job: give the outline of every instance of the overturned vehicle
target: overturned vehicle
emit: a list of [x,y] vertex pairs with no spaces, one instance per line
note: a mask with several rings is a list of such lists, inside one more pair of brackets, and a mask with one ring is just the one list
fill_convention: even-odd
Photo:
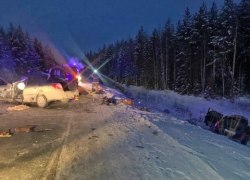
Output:
[[222,116],[224,115],[220,113],[210,108],[209,108],[207,113],[205,117],[205,121],[204,121],[207,126],[209,126],[210,130],[216,133],[224,135],[229,137],[234,140],[239,142],[242,144],[246,145],[249,140],[250,132],[250,127],[248,123],[248,119],[242,116],[238,115]]

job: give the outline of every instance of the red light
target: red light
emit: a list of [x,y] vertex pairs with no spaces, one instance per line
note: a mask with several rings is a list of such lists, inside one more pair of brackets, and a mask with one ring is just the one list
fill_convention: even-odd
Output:
[[52,86],[53,88],[58,89],[62,89],[62,88],[61,84],[57,83],[53,83]]
[[79,74],[74,77],[79,81],[83,80],[82,79],[82,78]]

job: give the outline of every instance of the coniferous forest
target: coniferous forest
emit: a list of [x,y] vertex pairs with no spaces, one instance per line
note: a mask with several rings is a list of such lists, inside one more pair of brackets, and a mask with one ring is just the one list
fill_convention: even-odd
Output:
[[44,46],[41,41],[36,38],[32,38],[29,33],[24,31],[20,26],[16,27],[11,23],[6,30],[0,27],[0,74],[2,78],[7,76],[10,80],[9,74],[13,75],[21,76],[26,74],[32,70],[39,70],[46,71],[51,67],[56,64],[55,58],[49,46]]
[[96,67],[106,63],[100,70],[101,73],[118,82],[129,85],[142,86],[149,89],[162,90],[172,90],[182,94],[188,94],[201,95],[209,97],[223,96],[224,97],[233,97],[244,94],[249,94],[250,90],[250,0],[242,0],[237,5],[231,0],[225,0],[223,6],[218,8],[215,1],[209,9],[204,2],[200,7],[197,13],[191,14],[188,8],[185,10],[183,18],[175,25],[171,23],[171,19],[167,20],[163,28],[154,29],[151,34],[145,32],[142,26],[135,37],[124,40],[105,46],[97,52],[91,52],[86,55],[92,61],[98,61]]

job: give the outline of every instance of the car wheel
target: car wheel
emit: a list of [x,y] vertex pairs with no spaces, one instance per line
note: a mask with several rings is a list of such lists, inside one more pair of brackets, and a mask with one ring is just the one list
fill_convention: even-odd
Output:
[[47,98],[43,95],[41,95],[37,97],[37,103],[38,107],[43,108],[45,108],[48,104]]

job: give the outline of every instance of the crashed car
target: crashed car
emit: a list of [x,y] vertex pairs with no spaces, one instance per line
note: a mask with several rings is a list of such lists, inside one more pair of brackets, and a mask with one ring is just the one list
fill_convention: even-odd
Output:
[[41,108],[47,107],[50,102],[59,101],[65,103],[69,101],[60,83],[48,83],[45,78],[45,80],[38,78],[38,79],[34,76],[34,77],[29,79],[27,78],[23,80],[12,83],[7,82],[2,79],[0,86],[0,100],[5,101],[12,102],[29,103],[33,103],[37,104],[38,107],[43,107]]
[[216,122],[222,118],[223,116],[224,115],[216,111],[211,108],[209,108],[207,113],[205,117],[205,121],[204,121],[206,125],[212,128]]
[[49,70],[48,77],[48,81],[52,83],[57,82],[55,83],[60,83],[65,91],[73,90],[77,89],[78,85],[78,81],[82,80],[81,79],[81,77],[76,68],[67,66],[55,66]]
[[247,144],[247,142],[249,139],[249,132],[248,119],[242,116],[238,115],[232,115],[230,116],[225,116],[219,121],[218,130],[220,133],[232,138],[232,139],[237,140],[238,140],[243,144]]
[[25,85],[24,81],[19,81],[12,83],[9,82],[2,78],[0,78],[0,100],[2,101],[15,102],[13,101],[22,102],[23,100],[23,91],[25,87]]
[[250,132],[250,127],[248,124],[248,119],[242,116],[238,115],[222,116],[224,115],[220,113],[210,108],[209,108],[207,113],[205,117],[205,121],[204,121],[207,126],[209,126],[210,130],[216,133],[224,135],[230,137],[230,138],[239,142],[242,144],[246,145],[249,140]]

